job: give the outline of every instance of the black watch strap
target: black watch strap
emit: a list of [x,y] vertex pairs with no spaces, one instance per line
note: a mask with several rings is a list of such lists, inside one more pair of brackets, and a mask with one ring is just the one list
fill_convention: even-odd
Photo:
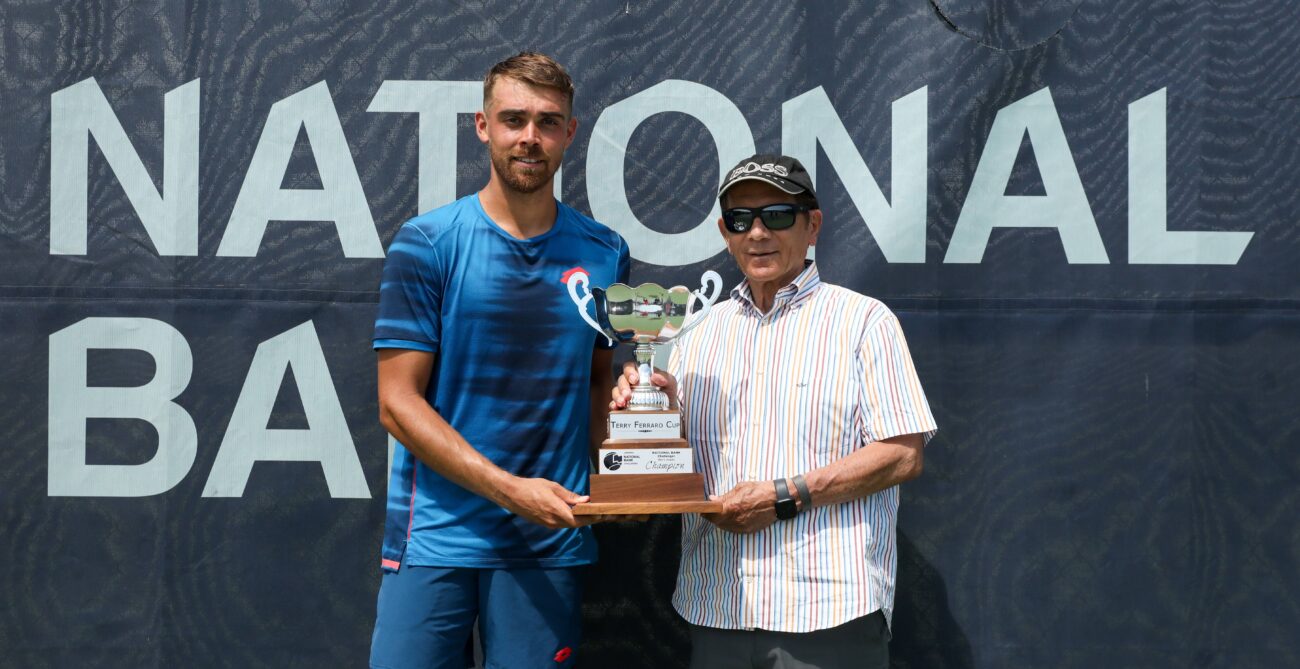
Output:
[[811,509],[812,503],[810,491],[807,485],[806,481],[802,475],[795,475],[792,480],[802,503],[802,510],[807,510]]
[[798,513],[798,508],[794,499],[784,478],[780,478],[773,481],[775,488],[777,498],[775,504],[775,509],[776,517],[780,520],[786,520],[795,517]]

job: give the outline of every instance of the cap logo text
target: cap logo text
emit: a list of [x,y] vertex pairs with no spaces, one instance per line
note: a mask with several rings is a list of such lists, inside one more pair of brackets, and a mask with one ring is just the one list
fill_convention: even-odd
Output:
[[759,164],[755,162],[750,162],[742,166],[735,168],[728,178],[733,179],[743,174],[750,174],[756,172],[762,172],[772,174],[781,177],[788,176],[789,172],[787,168],[783,166],[770,163]]

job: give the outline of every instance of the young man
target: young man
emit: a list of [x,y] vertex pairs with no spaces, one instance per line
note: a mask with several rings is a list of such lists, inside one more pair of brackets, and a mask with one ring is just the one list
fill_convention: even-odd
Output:
[[[899,484],[920,475],[924,444],[936,428],[896,317],[880,301],[821,281],[815,264],[805,260],[808,247],[816,243],[824,222],[809,175],[798,161],[787,156],[755,155],[728,172],[718,192],[723,211],[718,228],[746,279],[699,326],[676,342],[667,372],[651,377],[682,405],[686,432],[709,490],[725,504],[718,515],[683,517],[682,558],[673,605],[691,625],[692,669],[767,669],[775,667],[888,667],[888,622],[892,611],[896,565],[895,531]],[[631,364],[614,388],[612,407],[623,408],[638,377]]]
[[619,234],[553,199],[552,179],[578,127],[572,114],[573,84],[561,66],[547,56],[525,52],[495,65],[484,79],[484,109],[475,115],[477,134],[488,150],[491,166],[489,184],[477,193],[406,222],[395,237],[385,264],[373,345],[377,351],[380,421],[399,443],[391,473],[382,561],[383,571],[370,666],[387,669],[467,666],[471,631],[477,620],[488,667],[570,666],[579,640],[579,566],[594,562],[596,550],[587,522],[574,516],[571,508],[585,499],[592,434],[598,441],[605,419],[612,353],[583,321],[568,296],[565,278],[580,267],[597,286],[627,280],[629,248]]

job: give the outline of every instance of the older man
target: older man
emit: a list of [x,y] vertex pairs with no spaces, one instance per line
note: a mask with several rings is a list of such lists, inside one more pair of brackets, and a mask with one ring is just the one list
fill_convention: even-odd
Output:
[[[798,161],[787,156],[755,155],[728,172],[718,191],[723,212],[718,227],[745,278],[699,327],[679,340],[669,361],[669,373],[656,372],[652,379],[681,404],[684,427],[709,491],[725,504],[722,513],[684,517],[681,564],[673,604],[691,626],[693,668],[808,667],[888,667],[889,627],[895,586],[898,485],[921,474],[923,446],[936,429],[896,316],[878,300],[820,281],[816,265],[804,258],[822,230],[823,217],[809,175]],[[635,366],[629,364],[613,393],[612,408],[624,407],[638,378]]]

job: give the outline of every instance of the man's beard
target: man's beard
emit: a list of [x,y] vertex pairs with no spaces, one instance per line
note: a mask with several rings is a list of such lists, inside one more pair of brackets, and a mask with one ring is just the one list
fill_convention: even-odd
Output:
[[[545,186],[554,173],[548,170],[545,163],[538,164],[538,169],[527,173],[514,172],[512,157],[508,152],[497,153],[493,152],[491,162],[494,170],[507,188],[521,194],[531,194]],[[532,159],[535,156],[524,156]],[[536,157],[542,159],[540,154]]]

